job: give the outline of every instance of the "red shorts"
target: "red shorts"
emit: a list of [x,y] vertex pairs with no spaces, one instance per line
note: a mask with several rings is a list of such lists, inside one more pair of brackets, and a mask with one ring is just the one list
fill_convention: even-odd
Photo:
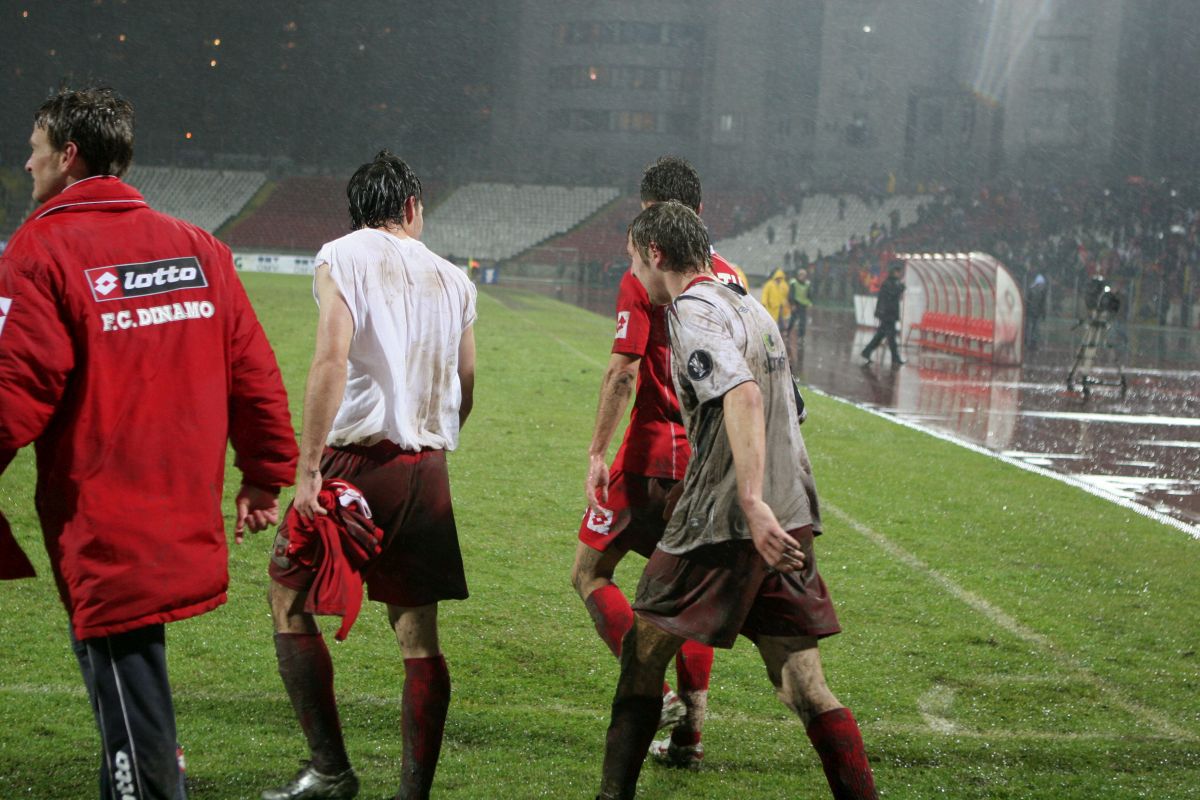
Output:
[[[444,450],[405,451],[388,441],[373,445],[326,448],[320,465],[323,478],[342,478],[354,484],[362,492],[372,512],[373,520],[384,532],[382,550],[365,572],[368,599],[404,607],[421,606],[448,599],[465,599],[468,594],[452,507]],[[315,577],[315,571],[290,562],[286,556],[288,529],[281,523],[277,533],[269,573],[273,580],[296,591],[307,591]]]
[[653,553],[665,530],[666,522],[663,518],[667,495],[676,481],[670,479],[650,477],[613,470],[610,475],[607,505],[608,514],[596,514],[585,508],[578,535],[579,540],[593,549],[603,552],[617,540],[621,540],[621,546],[647,557]]
[[676,556],[657,549],[650,559],[639,583],[633,608],[638,614],[669,633],[716,647],[731,648],[739,632],[754,641],[760,636],[793,637],[804,636],[825,637],[841,631],[829,593],[817,569],[810,525],[789,532],[801,545],[806,557],[804,570],[796,573],[781,573],[771,570],[748,539],[704,546]]

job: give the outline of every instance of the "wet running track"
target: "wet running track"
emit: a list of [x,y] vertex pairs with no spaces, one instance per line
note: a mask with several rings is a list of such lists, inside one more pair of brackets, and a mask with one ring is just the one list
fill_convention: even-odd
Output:
[[1067,323],[1051,323],[1044,331],[1046,344],[1020,367],[993,367],[987,363],[910,346],[904,349],[905,364],[893,370],[885,347],[874,352],[874,363],[863,367],[859,352],[874,331],[855,328],[851,314],[816,309],[804,345],[793,344],[793,366],[799,380],[822,391],[1028,465],[1067,475],[1102,495],[1139,504],[1179,522],[1185,531],[1200,537],[1200,332],[1143,328],[1117,336],[1117,347],[1100,357],[1094,374],[1107,382],[1116,382],[1115,360],[1121,360],[1129,385],[1124,397],[1116,386],[1096,386],[1088,396],[1067,390],[1066,377],[1076,354],[1078,333]]

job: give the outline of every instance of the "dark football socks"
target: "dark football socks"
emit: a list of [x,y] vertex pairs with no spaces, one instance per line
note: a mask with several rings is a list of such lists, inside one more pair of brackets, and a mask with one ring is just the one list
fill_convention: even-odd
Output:
[[402,724],[403,746],[402,781],[396,800],[426,800],[430,795],[442,743],[451,692],[450,676],[443,655],[433,657],[404,659],[405,679],[402,698]]
[[594,622],[597,632],[615,656],[620,657],[622,640],[626,633],[632,628],[634,619],[630,604],[620,589],[614,584],[610,583],[589,594],[585,601],[585,605]]
[[612,707],[612,718],[607,733],[602,775],[601,797],[627,800],[634,797],[637,782],[644,759],[656,731],[662,705],[662,697],[630,696],[614,700]]
[[300,634],[276,633],[274,638],[279,672],[309,746],[313,768],[326,775],[333,775],[343,772],[350,766],[345,749],[334,692],[333,679],[333,667],[329,652],[321,634]]
[[819,756],[830,787],[835,800],[878,800],[871,769],[867,760],[860,730],[850,710],[844,707],[823,713],[812,720],[807,727],[807,733]]
[[672,742],[679,746],[695,745],[701,741],[701,732],[706,711],[709,684],[714,655],[712,647],[689,640],[684,642],[679,652],[676,656],[677,692],[687,707],[687,717],[672,732]]

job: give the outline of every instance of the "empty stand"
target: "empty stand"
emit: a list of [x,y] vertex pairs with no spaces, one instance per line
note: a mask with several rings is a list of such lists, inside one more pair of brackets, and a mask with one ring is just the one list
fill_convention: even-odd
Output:
[[315,177],[296,177],[281,180],[261,207],[223,234],[227,243],[233,248],[297,251],[315,254],[321,245],[350,231],[345,192],[346,181],[341,178]]
[[423,239],[433,252],[462,259],[469,257],[497,261],[510,258],[556,234],[567,231],[617,197],[617,189],[609,187],[576,187],[473,183],[456,189],[443,203],[427,214]]
[[240,211],[266,181],[266,174],[259,172],[177,168],[133,165],[125,180],[140,191],[152,208],[192,223],[210,232],[214,231]]
[[[839,196],[818,194],[805,198],[798,213],[783,213],[769,218],[738,235],[718,240],[715,248],[727,259],[738,264],[750,275],[765,276],[784,266],[784,255],[794,250],[803,250],[813,259],[819,250],[824,256],[836,253],[846,247],[851,237],[867,238],[873,223],[889,231],[891,212],[898,211],[901,230],[917,221],[917,209],[929,199],[921,196],[889,196],[880,205],[868,204],[855,195],[842,195],[845,210],[839,215]],[[796,223],[797,232],[794,244],[791,237],[791,224]],[[774,228],[774,241],[768,241],[768,228]],[[706,220],[710,218],[706,202]]]
[[546,251],[566,251],[575,254],[579,263],[596,262],[605,263],[615,260],[620,261],[626,258],[626,234],[629,223],[640,211],[640,200],[635,196],[625,196],[612,203],[567,233],[549,240],[540,246],[526,252],[519,260],[523,262],[540,263],[555,263],[554,253]]

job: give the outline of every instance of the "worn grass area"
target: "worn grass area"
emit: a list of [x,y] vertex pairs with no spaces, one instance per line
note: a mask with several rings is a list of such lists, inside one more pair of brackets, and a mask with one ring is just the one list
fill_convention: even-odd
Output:
[[[883,798],[1200,798],[1200,660],[1197,656],[1200,543],[1074,488],[1016,469],[815,395],[805,429],[823,500],[827,534],[817,541],[820,561],[846,630],[821,646],[831,686],[860,719]],[[595,792],[616,667],[567,582],[581,500],[585,450],[611,331],[611,321],[532,295],[494,289],[481,294],[477,407],[450,465],[473,598],[443,606],[443,644],[454,679],[454,696],[435,793],[440,798],[591,798]],[[220,611],[170,627],[171,669],[194,798],[247,798],[291,775],[304,749],[275,670],[265,595],[268,533],[232,550],[230,601]],[[32,457],[27,451],[0,481],[0,503],[43,574],[38,580],[1,584],[0,798],[93,797],[97,743],[32,512]],[[801,726],[774,699],[752,645],[716,655],[704,769],[688,774],[646,765],[640,796],[648,798],[784,798],[828,796],[822,773]],[[398,700],[403,670],[380,608],[367,608],[348,641],[333,648],[350,754],[362,774],[365,797],[388,797],[398,781]],[[297,419],[315,315],[307,279],[283,276],[243,276],[280,358]],[[643,562],[632,556],[617,577],[631,591]]]

